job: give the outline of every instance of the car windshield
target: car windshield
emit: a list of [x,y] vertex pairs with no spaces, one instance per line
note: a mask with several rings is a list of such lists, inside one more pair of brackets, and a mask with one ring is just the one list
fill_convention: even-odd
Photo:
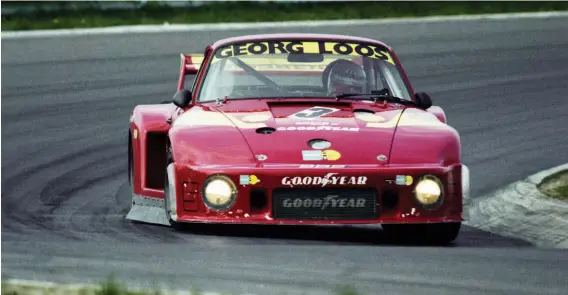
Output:
[[388,49],[375,44],[348,42],[314,41],[294,41],[255,41],[248,43],[233,44],[218,48],[209,66],[198,97],[199,102],[214,101],[218,99],[282,98],[331,97],[346,93],[367,93],[378,90],[388,90],[388,94],[407,100],[411,100],[411,95]]

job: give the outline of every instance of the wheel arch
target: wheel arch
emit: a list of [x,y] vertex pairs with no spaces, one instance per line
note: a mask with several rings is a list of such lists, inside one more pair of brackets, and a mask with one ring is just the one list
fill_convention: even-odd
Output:
[[161,197],[164,188],[163,173],[166,167],[166,148],[168,140],[168,133],[171,126],[168,120],[174,108],[169,105],[161,104],[159,105],[139,105],[134,109],[130,125],[128,141],[129,157],[129,165],[132,165],[134,172],[133,178],[131,182],[136,189],[136,192],[143,195]]

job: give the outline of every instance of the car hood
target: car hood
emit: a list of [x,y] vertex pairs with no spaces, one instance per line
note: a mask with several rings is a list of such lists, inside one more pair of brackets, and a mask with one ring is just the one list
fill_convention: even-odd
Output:
[[[175,121],[174,126],[187,127],[187,146],[191,145],[192,157],[206,157],[206,154],[215,154],[215,162],[237,162],[245,159],[245,153],[249,153],[266,164],[326,164],[330,165],[355,164],[389,164],[395,131],[421,137],[450,128],[430,113],[414,108],[407,108],[394,104],[383,105],[358,101],[338,101],[308,100],[304,101],[276,100],[232,100],[219,107],[214,104],[195,106]],[[330,146],[309,146],[312,140],[326,140]],[[202,143],[195,142],[196,138],[201,138]]]
[[[281,101],[231,101],[223,106],[216,107],[216,110],[230,120],[241,133],[255,157],[264,163],[345,164],[374,164],[379,163],[378,158],[384,162],[388,158],[397,122],[403,109],[399,106],[388,105],[384,107],[358,102],[333,102],[301,101],[297,102]],[[329,142],[329,146],[309,146],[312,140],[324,140]]]

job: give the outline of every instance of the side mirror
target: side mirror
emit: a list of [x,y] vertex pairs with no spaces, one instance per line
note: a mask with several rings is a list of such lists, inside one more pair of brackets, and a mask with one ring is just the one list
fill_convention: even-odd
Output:
[[415,94],[416,101],[419,107],[423,109],[427,109],[431,107],[432,106],[432,102],[431,98],[429,94],[424,92],[419,92]]
[[192,99],[192,94],[190,90],[183,89],[175,93],[173,97],[173,101],[172,102],[177,106],[181,108],[183,108],[187,106],[191,103]]

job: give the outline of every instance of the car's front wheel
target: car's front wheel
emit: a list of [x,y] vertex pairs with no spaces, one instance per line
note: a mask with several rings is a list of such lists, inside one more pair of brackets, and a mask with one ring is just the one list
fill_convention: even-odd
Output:
[[399,240],[401,239],[408,242],[414,242],[432,244],[448,244],[454,241],[458,237],[461,226],[461,222],[452,222],[448,223],[415,224],[383,224],[382,227],[384,231],[388,236]]

